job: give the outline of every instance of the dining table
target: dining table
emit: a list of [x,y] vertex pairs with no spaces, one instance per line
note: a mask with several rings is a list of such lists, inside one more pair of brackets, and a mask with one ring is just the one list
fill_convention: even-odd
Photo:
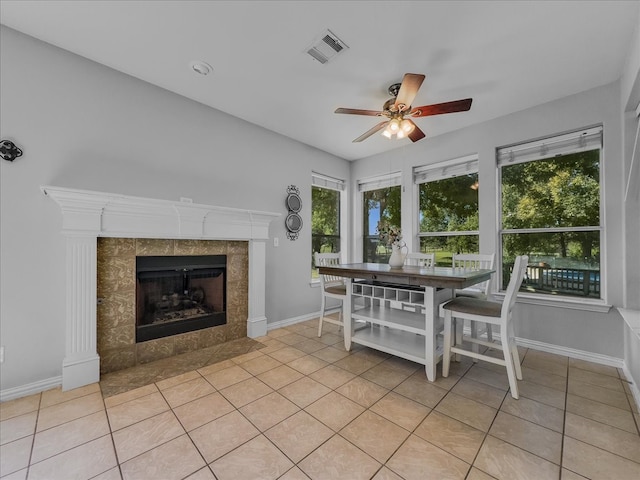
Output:
[[346,350],[350,352],[352,342],[423,364],[428,381],[436,381],[436,364],[442,359],[442,339],[439,306],[453,297],[455,290],[463,289],[490,279],[495,270],[453,267],[429,267],[413,266],[391,267],[387,264],[375,263],[348,263],[319,267],[319,273],[344,277],[347,294],[343,302],[344,343]]

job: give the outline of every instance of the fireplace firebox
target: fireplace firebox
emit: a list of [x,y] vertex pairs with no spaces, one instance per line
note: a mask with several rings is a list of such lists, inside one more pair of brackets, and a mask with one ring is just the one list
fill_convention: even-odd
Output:
[[136,343],[220,325],[226,324],[226,255],[208,255],[204,256],[136,256]]

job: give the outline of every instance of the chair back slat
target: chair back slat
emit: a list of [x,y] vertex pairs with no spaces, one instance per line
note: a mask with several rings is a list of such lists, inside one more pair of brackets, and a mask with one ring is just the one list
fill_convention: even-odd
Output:
[[416,266],[426,268],[430,268],[434,266],[435,260],[435,253],[419,253],[408,253],[405,259],[405,265]]
[[[495,263],[495,254],[454,254],[452,258],[452,267],[470,269],[494,269]],[[491,288],[491,279],[472,286],[473,290],[482,291],[487,296],[489,295]]]
[[[316,267],[337,265],[340,264],[340,253],[324,253],[314,252],[315,259],[315,263]],[[345,279],[343,277],[327,274],[320,274],[319,277],[320,277],[321,285],[324,288],[331,286],[343,284]]]
[[510,280],[508,285],[506,291],[502,307],[502,318],[508,318],[511,311],[516,302],[517,294],[524,279],[528,263],[528,256],[525,255],[516,257]]

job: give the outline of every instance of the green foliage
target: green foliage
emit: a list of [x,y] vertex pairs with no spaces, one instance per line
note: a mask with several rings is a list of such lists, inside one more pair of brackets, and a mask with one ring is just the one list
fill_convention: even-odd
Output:
[[[561,228],[566,227],[599,226],[600,193],[599,186],[599,149],[502,167],[502,229]],[[505,258],[513,258],[517,254],[538,252],[555,253],[564,258],[579,251],[578,258],[589,260],[594,258],[597,243],[592,235],[585,235],[585,232],[560,232],[560,233],[541,235],[507,235],[503,237],[503,246]]]
[[478,230],[479,226],[478,205],[478,192],[477,187],[478,175],[476,173],[420,184],[419,194],[420,216],[420,232],[439,232],[472,231]]
[[[420,227],[420,232],[454,232],[475,231],[479,230],[478,199],[478,173],[474,173],[421,184],[419,189]],[[478,235],[441,235],[443,236],[421,237],[421,252],[436,252],[436,264],[443,266],[451,265],[451,257],[453,253],[478,253]]]
[[364,192],[363,197],[363,239],[364,243],[363,247],[363,260],[366,262],[384,262],[388,260],[388,255],[382,254],[378,251],[379,238],[372,239],[370,234],[372,226],[377,228],[377,222],[373,225],[370,223],[375,221],[372,212],[376,210],[380,211],[380,217],[378,221],[395,228],[399,231],[401,224],[401,186],[394,186],[381,189]]
[[313,257],[313,253],[318,252],[325,253],[338,252],[340,247],[340,192],[334,190],[312,186],[312,193],[311,225],[312,237],[312,269],[315,269]]

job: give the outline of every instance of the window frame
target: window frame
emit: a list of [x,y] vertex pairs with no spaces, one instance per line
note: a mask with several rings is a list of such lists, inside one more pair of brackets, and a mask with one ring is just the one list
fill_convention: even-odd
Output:
[[356,236],[361,240],[356,242],[356,251],[361,261],[364,261],[364,249],[365,237],[369,237],[368,233],[364,231],[364,222],[365,218],[364,211],[364,194],[369,191],[378,190],[397,186],[400,190],[400,202],[401,222],[404,213],[402,210],[403,198],[402,171],[396,171],[380,175],[361,178],[356,181],[357,191],[357,204],[356,208],[357,216],[357,227],[360,234]]
[[[346,252],[347,239],[345,238],[346,224],[347,200],[346,181],[327,175],[312,171],[311,193],[314,187],[335,191],[339,193],[338,199],[339,203],[338,210],[338,222],[339,237],[338,242],[339,246],[338,250],[341,254],[343,261],[345,255],[341,252]],[[310,282],[313,286],[320,283],[319,277],[314,277],[314,269],[311,270]],[[310,204],[311,208],[311,218],[313,218],[313,195],[311,195],[311,200]],[[311,228],[311,245],[313,251],[313,231]],[[312,266],[314,261],[314,253],[312,250],[311,255]]]
[[480,197],[478,194],[478,230],[458,231],[422,232],[421,227],[420,216],[421,212],[420,203],[420,189],[421,185],[432,182],[461,176],[471,174],[476,174],[479,181],[479,170],[478,153],[439,162],[432,164],[414,167],[413,172],[413,180],[414,188],[416,193],[415,204],[417,208],[415,217],[415,229],[418,242],[417,245],[420,250],[421,239],[431,237],[445,237],[470,236],[475,235],[478,240],[478,251],[480,247]]
[[[562,304],[569,308],[606,312],[610,307],[607,302],[606,247],[606,235],[604,177],[604,130],[602,125],[596,125],[575,130],[496,148],[496,248],[497,292],[498,296],[504,295],[505,290],[502,286],[504,282],[503,236],[511,234],[548,234],[568,232],[599,232],[600,268],[600,298],[535,292],[519,291],[519,302],[540,305],[557,306]],[[568,227],[503,228],[502,181],[503,167],[513,165],[552,159],[557,157],[599,149],[598,183],[599,187],[599,225]]]

